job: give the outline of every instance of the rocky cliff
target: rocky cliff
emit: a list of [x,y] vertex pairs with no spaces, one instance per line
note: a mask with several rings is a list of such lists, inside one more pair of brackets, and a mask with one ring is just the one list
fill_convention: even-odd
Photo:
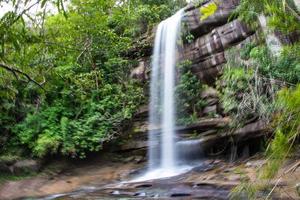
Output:
[[[191,60],[193,67],[193,71],[203,83],[213,84],[215,79],[220,72],[223,64],[226,63],[225,50],[236,45],[255,33],[255,32],[243,23],[232,17],[233,12],[240,2],[237,0],[232,0],[214,1],[204,1],[198,5],[191,4],[184,8],[185,12],[182,21],[184,31],[183,41],[184,41],[181,60]],[[151,55],[155,29],[146,36],[137,41],[135,47],[130,50],[126,55],[135,58],[140,58],[140,65],[131,73],[132,77],[142,80],[148,80],[147,72],[149,69],[149,58]],[[211,15],[204,19],[202,19],[202,15],[201,8],[208,7],[212,4],[218,5],[216,11]],[[190,40],[186,42],[185,37],[189,37],[193,38]]]

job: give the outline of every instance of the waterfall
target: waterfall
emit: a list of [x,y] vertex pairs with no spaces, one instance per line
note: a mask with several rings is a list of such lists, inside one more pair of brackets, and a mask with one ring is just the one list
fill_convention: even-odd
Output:
[[[150,129],[148,135],[149,146],[148,157],[149,168],[147,174],[139,179],[137,180],[143,180],[173,176],[183,172],[186,168],[178,166],[177,158],[175,147],[175,125],[176,117],[174,92],[175,88],[176,66],[178,45],[177,44],[180,38],[181,21],[183,14],[183,10],[180,10],[174,15],[160,23],[157,28],[153,53],[152,62],[150,93],[149,119]],[[161,134],[157,133],[157,128],[161,128]]]
[[[162,129],[160,141],[157,136],[153,136],[154,133],[151,131],[149,132],[150,146],[157,144],[161,144],[160,153],[161,151],[160,160],[160,167],[166,171],[173,171],[176,167],[174,141],[175,133],[174,129],[176,117],[175,118],[174,99],[176,56],[177,42],[179,38],[182,14],[184,12],[181,10],[176,14],[160,23],[157,29],[154,47],[154,51],[152,63],[151,88],[150,111],[150,125],[153,124],[159,125]],[[150,169],[156,168],[155,164],[158,160],[153,152],[152,153],[153,147],[148,150],[150,155],[149,159]]]

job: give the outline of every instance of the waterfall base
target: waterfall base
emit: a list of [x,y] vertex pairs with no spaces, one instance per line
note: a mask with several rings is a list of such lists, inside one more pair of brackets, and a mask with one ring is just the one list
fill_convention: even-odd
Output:
[[189,166],[180,166],[182,167],[172,168],[159,168],[151,170],[147,172],[143,175],[130,181],[131,182],[142,182],[150,180],[168,178],[180,175],[188,172],[194,168],[195,167]]

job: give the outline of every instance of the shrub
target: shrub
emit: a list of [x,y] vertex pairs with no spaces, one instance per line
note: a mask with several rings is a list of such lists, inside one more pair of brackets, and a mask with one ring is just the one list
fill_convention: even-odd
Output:
[[201,97],[201,93],[204,87],[199,80],[190,70],[191,65],[190,61],[184,61],[178,65],[180,77],[175,90],[176,105],[178,120],[177,120],[179,124],[185,124],[185,125],[193,123],[197,120],[202,110],[206,103]]

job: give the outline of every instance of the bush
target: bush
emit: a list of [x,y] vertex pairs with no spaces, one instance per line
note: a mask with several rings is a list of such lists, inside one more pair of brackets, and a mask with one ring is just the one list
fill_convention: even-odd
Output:
[[255,64],[258,68],[260,73],[265,76],[271,78],[279,79],[279,80],[293,84],[297,84],[300,80],[300,44],[294,44],[296,45],[288,46],[284,47],[279,57],[272,57],[269,52],[267,47],[264,45],[253,48],[250,52],[250,56],[255,62]]
[[[141,103],[143,99],[142,90],[131,84],[123,87],[119,85],[106,85],[97,92],[94,93],[92,98],[82,99],[76,99],[71,102],[64,100],[64,96],[61,100],[56,100],[48,106],[43,106],[39,112],[28,114],[24,121],[16,126],[14,130],[23,144],[29,147],[35,156],[42,157],[50,153],[60,153],[67,155],[84,157],[87,152],[97,151],[102,148],[103,143],[111,140],[116,136],[122,132],[122,123],[130,119]],[[85,101],[80,103],[75,101]]]
[[200,97],[204,87],[199,80],[190,70],[191,63],[188,61],[184,61],[178,65],[180,77],[175,90],[176,106],[176,110],[178,118],[178,124],[182,124],[187,125],[196,122],[201,113],[202,109],[207,103]]
[[278,94],[276,101],[278,111],[274,118],[273,122],[275,130],[275,137],[270,143],[267,149],[267,154],[269,157],[269,161],[263,171],[261,176],[264,178],[273,178],[277,174],[278,170],[285,160],[287,156],[292,153],[296,145],[299,138],[300,132],[300,84],[298,84],[296,88],[292,89],[282,89]]

